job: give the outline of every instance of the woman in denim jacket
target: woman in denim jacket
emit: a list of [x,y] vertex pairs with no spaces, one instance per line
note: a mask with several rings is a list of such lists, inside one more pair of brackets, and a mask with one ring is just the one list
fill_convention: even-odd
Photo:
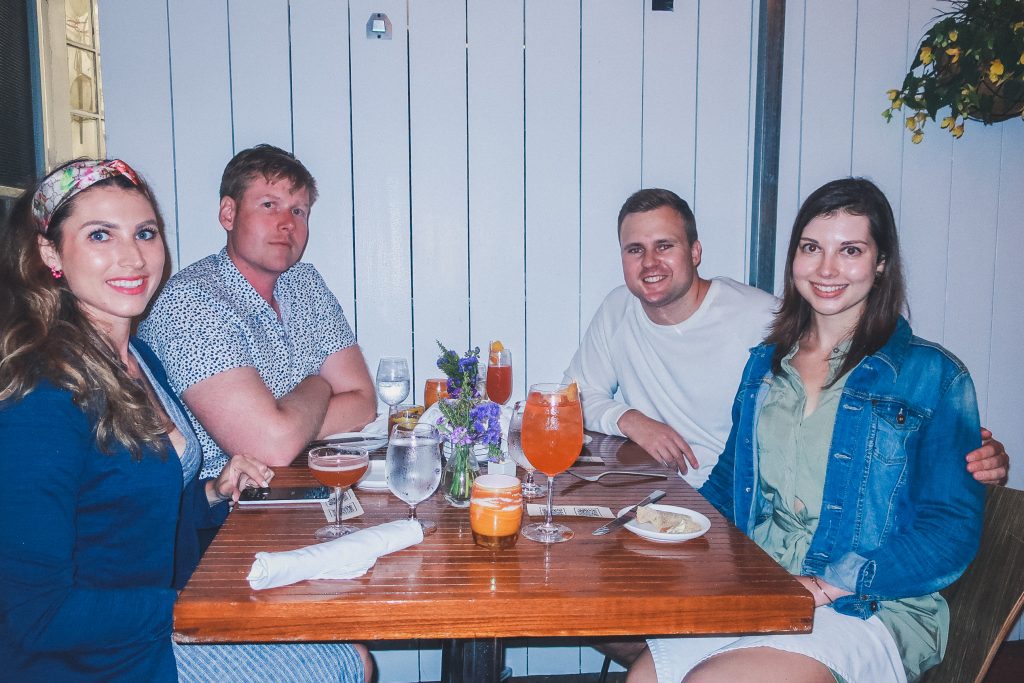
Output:
[[811,634],[654,640],[631,670],[629,681],[700,681],[782,679],[789,681],[912,681],[941,660],[948,632],[949,610],[938,591],[958,578],[978,550],[985,490],[963,469],[961,455],[979,446],[979,420],[973,383],[963,364],[941,346],[915,337],[903,316],[905,293],[896,227],[890,205],[876,185],[860,178],[829,182],[809,196],[797,215],[788,251],[783,301],[766,342],[752,350],[733,406],[733,428],[721,458],[701,493],[803,584],[816,598],[814,630]]

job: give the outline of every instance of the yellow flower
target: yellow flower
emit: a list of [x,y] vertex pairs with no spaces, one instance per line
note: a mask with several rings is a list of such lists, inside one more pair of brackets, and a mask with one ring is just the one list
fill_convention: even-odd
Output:
[[892,102],[892,101],[896,100],[899,91],[895,89],[891,89],[887,91],[887,95],[888,99]]
[[960,48],[956,47],[946,49],[945,53],[952,58],[950,63],[957,63],[960,57]]
[[1004,72],[1004,67],[999,59],[994,59],[989,66],[989,79],[992,83],[997,82]]
[[1019,64],[1024,65],[1024,52],[1022,52],[1020,57],[1018,61]]
[[922,141],[923,137],[923,132],[917,130],[912,136],[912,144],[918,144]]
[[1014,33],[1024,30],[1024,21],[1015,22],[1012,26]]
[[963,135],[964,131],[964,124],[960,124],[951,129],[951,133],[954,138],[959,139]]
[[933,58],[932,55],[932,48],[926,46],[921,48],[919,54],[919,58],[923,64],[930,64]]
[[901,99],[897,99],[892,102],[892,108],[897,110],[901,109],[903,104],[903,100]]
[[917,126],[917,121],[916,116],[910,116],[905,120],[905,125],[908,130],[914,130]]
[[951,128],[955,124],[956,118],[955,116],[948,116],[942,120],[940,128],[944,129]]
[[948,33],[949,40],[953,42],[957,41],[958,37],[958,32],[957,30],[953,30]]
[[918,112],[915,116],[916,119],[919,124],[923,124],[927,117],[927,114],[924,112]]

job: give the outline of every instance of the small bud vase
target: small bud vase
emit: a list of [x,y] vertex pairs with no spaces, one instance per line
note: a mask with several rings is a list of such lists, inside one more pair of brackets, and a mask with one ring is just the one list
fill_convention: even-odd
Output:
[[444,497],[451,506],[461,508],[469,508],[473,483],[479,472],[479,468],[472,445],[454,445],[446,444],[445,449],[447,460],[442,474],[441,487]]

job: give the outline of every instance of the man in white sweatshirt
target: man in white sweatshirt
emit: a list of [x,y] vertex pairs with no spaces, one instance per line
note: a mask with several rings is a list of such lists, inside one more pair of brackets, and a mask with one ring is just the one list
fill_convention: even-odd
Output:
[[[627,199],[618,215],[618,231],[625,285],[612,290],[596,313],[565,375],[580,386],[586,429],[630,438],[660,462],[677,469],[695,489],[704,484],[724,447],[731,425],[731,406],[750,349],[763,339],[778,302],[772,295],[725,277],[704,279],[697,273],[702,257],[694,217],[687,203],[670,190],[642,189]],[[967,456],[967,468],[983,483],[1005,483],[1009,461],[1001,444],[983,430],[984,445]]]

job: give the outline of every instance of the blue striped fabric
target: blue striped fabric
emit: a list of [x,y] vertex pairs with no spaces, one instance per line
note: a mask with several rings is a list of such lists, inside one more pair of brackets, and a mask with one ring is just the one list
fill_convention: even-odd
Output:
[[173,643],[180,683],[218,682],[277,683],[281,682],[308,683],[316,682],[363,683],[364,677],[361,659],[355,649],[350,644],[332,643],[185,645]]

